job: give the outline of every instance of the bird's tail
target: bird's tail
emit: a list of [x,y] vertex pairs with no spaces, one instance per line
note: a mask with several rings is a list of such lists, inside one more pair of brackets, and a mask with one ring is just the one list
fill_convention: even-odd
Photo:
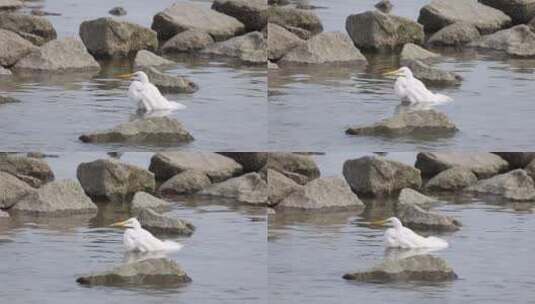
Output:
[[171,109],[176,110],[182,110],[187,108],[186,106],[180,103],[172,101],[169,102]]
[[167,251],[178,251],[182,249],[183,245],[177,242],[172,241],[168,240],[163,241],[163,242],[165,246]]
[[435,104],[441,104],[453,101],[454,100],[450,97],[442,94],[436,93],[435,94]]
[[445,248],[449,247],[449,244],[444,240],[440,238],[432,236],[428,236],[427,239],[429,246],[427,247],[434,248]]

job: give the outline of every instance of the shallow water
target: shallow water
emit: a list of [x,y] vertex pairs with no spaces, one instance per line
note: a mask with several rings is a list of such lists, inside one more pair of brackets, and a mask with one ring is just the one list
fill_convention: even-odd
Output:
[[[136,105],[129,101],[126,95],[128,81],[119,79],[113,76],[130,70],[129,62],[120,62],[105,68],[98,74],[54,75],[6,78],[0,79],[0,93],[20,99],[22,103],[5,105],[0,108],[0,151],[21,151],[36,150],[49,151],[154,150],[158,148],[153,146],[94,145],[81,143],[77,138],[83,133],[109,128],[134,118],[136,113]],[[248,66],[221,58],[175,57],[177,64],[166,69],[169,74],[185,76],[199,85],[200,89],[196,94],[168,94],[167,98],[187,105],[187,110],[174,112],[171,116],[180,120],[197,140],[180,147],[181,149],[210,151],[223,150],[259,150],[267,145],[267,113],[266,108],[267,74],[265,66]],[[77,36],[79,25],[82,21],[105,16],[110,8],[120,5],[126,8],[128,15],[120,18],[149,27],[155,14],[176,1],[165,0],[151,1],[149,6],[145,1],[102,1],[48,0],[28,5],[44,5],[45,11],[62,13],[62,16],[47,16],[58,32],[59,37]],[[194,1],[208,6],[212,1]]]
[[[451,96],[455,101],[435,108],[439,111],[445,112],[461,131],[451,137],[439,138],[432,137],[420,138],[408,137],[392,138],[347,136],[344,132],[349,126],[372,123],[393,115],[400,101],[393,93],[393,80],[382,77],[381,72],[397,67],[399,59],[391,56],[371,57],[368,67],[330,65],[317,67],[281,66],[281,70],[269,70],[269,142],[271,150],[289,150],[348,151],[357,147],[361,151],[465,150],[533,150],[533,144],[528,139],[535,135],[531,120],[535,107],[532,96],[535,66],[535,59],[508,59],[499,54],[477,53],[473,51],[457,52],[434,50],[443,53],[444,57],[436,66],[459,74],[465,79],[460,86],[447,88],[433,87],[432,90]],[[326,31],[345,31],[345,20],[348,15],[373,9],[374,0],[311,0],[312,4],[326,8],[314,10],[320,17]],[[409,1],[393,0],[394,7],[393,14],[405,16],[416,20],[421,7],[430,1]]]
[[[0,254],[2,258],[0,265],[0,297],[3,303],[72,303],[73,299],[78,303],[125,303],[129,302],[154,303],[186,302],[191,303],[266,303],[267,274],[266,218],[264,209],[244,207],[234,203],[202,199],[176,199],[172,213],[193,223],[197,229],[191,237],[182,237],[175,239],[184,244],[184,249],[168,257],[181,265],[193,281],[184,287],[167,289],[145,288],[84,287],[74,282],[78,276],[94,271],[104,270],[122,263],[125,258],[122,242],[122,231],[105,227],[111,223],[127,215],[106,207],[97,217],[91,216],[46,219],[22,218],[0,219]],[[104,154],[77,153],[73,154],[61,154],[59,158],[48,159],[58,179],[75,178],[76,167],[79,162],[104,157]],[[142,166],[147,165],[150,154],[127,153],[122,157],[125,161]]]
[[[385,230],[369,228],[362,222],[384,218],[392,213],[388,202],[378,201],[362,212],[345,212],[298,214],[280,212],[269,216],[268,253],[270,299],[272,303],[484,303],[532,303],[535,296],[535,266],[533,262],[535,220],[533,204],[496,204],[475,199],[455,198],[437,209],[441,213],[453,216],[464,225],[460,230],[453,233],[435,234],[447,240],[451,248],[430,253],[446,260],[458,275],[458,280],[446,283],[389,283],[379,284],[346,282],[341,276],[346,273],[366,269],[383,261],[385,255],[382,236]],[[341,175],[341,168],[344,160],[362,155],[353,153],[328,153],[317,157],[323,175]],[[415,155],[411,153],[400,153],[387,156],[408,163],[413,163]]]

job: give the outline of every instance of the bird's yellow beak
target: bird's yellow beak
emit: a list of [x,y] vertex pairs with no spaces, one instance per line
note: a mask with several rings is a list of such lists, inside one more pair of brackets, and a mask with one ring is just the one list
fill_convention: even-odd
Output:
[[126,221],[121,221],[123,222],[119,222],[111,224],[110,227],[125,227],[126,223]]
[[130,79],[133,75],[133,73],[128,73],[124,74],[120,74],[115,77],[126,79]]
[[388,221],[385,219],[383,220],[374,221],[370,222],[370,225],[375,225],[380,226],[378,225],[383,225]]
[[381,74],[384,76],[399,76],[400,69],[399,69],[392,71]]

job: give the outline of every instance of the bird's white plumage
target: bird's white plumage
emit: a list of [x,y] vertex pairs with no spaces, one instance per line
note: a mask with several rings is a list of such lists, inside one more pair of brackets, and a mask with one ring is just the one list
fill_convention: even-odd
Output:
[[170,241],[163,241],[155,237],[148,231],[142,228],[140,222],[135,218],[131,218],[126,221],[112,225],[114,226],[127,227],[123,237],[123,243],[127,251],[133,251],[145,253],[145,252],[162,251],[177,251],[181,249],[182,245],[176,242]]
[[133,80],[128,89],[128,97],[138,104],[138,109],[149,112],[163,110],[179,110],[184,109],[187,107],[179,103],[167,100],[160,92],[157,87],[150,83],[147,75],[143,71],[139,71],[132,74],[133,76]]
[[450,97],[442,94],[434,93],[427,89],[425,85],[421,81],[414,77],[412,72],[408,67],[403,67],[393,73],[387,73],[387,75],[395,75],[399,76],[396,80],[394,86],[394,91],[397,96],[400,97],[402,102],[413,104],[424,103],[436,105],[452,101]]
[[387,229],[384,235],[385,246],[389,248],[401,248],[405,249],[420,248],[446,248],[450,245],[444,240],[434,236],[424,237],[419,235],[410,229],[403,226],[401,222],[396,217],[392,217],[384,221],[391,223],[394,227]]

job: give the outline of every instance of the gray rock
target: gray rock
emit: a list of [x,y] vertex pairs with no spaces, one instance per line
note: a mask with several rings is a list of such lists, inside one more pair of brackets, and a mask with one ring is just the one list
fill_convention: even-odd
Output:
[[[271,6],[268,10],[268,19],[270,23],[277,24],[293,32],[291,29],[294,28],[305,30],[311,36],[318,34],[323,31],[323,26],[320,19],[317,15],[310,11],[297,9],[288,7]],[[304,36],[297,35],[302,38]]]
[[211,184],[210,178],[203,172],[195,170],[186,170],[172,177],[166,181],[159,187],[158,191],[164,195],[187,194],[192,194],[202,190]]
[[441,70],[437,68],[432,67],[418,60],[414,61],[404,62],[405,66],[409,67],[413,73],[414,77],[420,80],[429,85],[442,86],[455,86],[460,85],[463,80],[461,76],[455,73]]
[[524,168],[530,164],[535,158],[535,152],[493,152],[493,153],[498,155],[509,163],[510,169]]
[[397,216],[403,224],[403,225],[413,229],[420,230],[449,231],[457,231],[461,225],[458,221],[449,216],[444,215],[434,212],[425,210],[413,202],[403,201],[400,200],[397,205],[396,212]]
[[279,69],[279,66],[276,64],[270,61],[268,61],[268,70],[275,70]]
[[100,66],[89,53],[81,41],[76,38],[65,38],[51,41],[50,41],[21,59],[17,63],[14,67],[16,70],[31,71],[62,72],[67,71],[86,71],[99,70]]
[[307,210],[318,210],[326,208],[344,209],[364,207],[364,205],[357,196],[357,195],[353,193],[345,180],[338,177],[322,177],[314,180],[301,187],[284,198],[280,202],[277,206],[277,209],[283,208],[287,208]]
[[391,11],[393,7],[392,3],[388,0],[382,0],[373,6],[382,12],[387,14]]
[[7,96],[1,96],[0,94],[0,105],[4,104],[13,103],[20,103],[21,101],[15,98],[14,98]]
[[346,29],[349,35],[360,50],[365,51],[383,52],[384,51],[394,51],[400,48],[407,43],[423,44],[424,40],[424,32],[421,25],[411,20],[406,18],[383,13],[379,11],[367,11],[367,12],[351,15],[346,18]]
[[31,158],[17,155],[0,154],[0,171],[9,173],[10,174],[25,182],[31,186],[37,188],[50,181],[54,180],[54,175],[50,167],[44,160]]
[[127,14],[127,12],[124,8],[119,6],[120,7],[115,7],[111,9],[110,9],[108,13],[115,16],[123,16]]
[[162,46],[161,51],[165,53],[190,52],[201,50],[214,43],[214,39],[207,33],[201,30],[191,29],[177,34],[170,39]]
[[157,66],[174,65],[175,63],[174,61],[168,60],[153,53],[149,51],[145,50],[141,50],[137,52],[134,62],[134,68],[144,68],[153,66]]
[[511,18],[502,12],[491,7],[482,4],[474,0],[434,0],[429,4],[424,6],[420,11],[418,22],[423,25],[426,32],[433,33],[451,24],[458,22],[465,22],[473,25],[483,34],[489,34],[511,25]]
[[183,143],[191,142],[194,138],[178,120],[167,117],[150,117],[137,119],[122,124],[110,129],[88,134],[82,134],[79,138],[82,142],[89,143],[128,143],[133,144],[138,143],[173,144],[177,145]]
[[143,228],[144,228],[155,234],[178,235],[183,235],[188,236],[192,235],[195,230],[194,225],[184,220],[168,216],[164,214],[160,214],[151,209],[142,209],[139,214],[138,218]]
[[245,25],[245,31],[260,31],[267,25],[267,10],[268,8],[266,0],[215,0],[212,5],[212,9],[235,18]]
[[281,173],[272,169],[268,169],[267,172],[268,196],[268,205],[274,206],[280,203],[283,199],[287,197],[294,192],[299,190],[303,187]]
[[3,10],[13,10],[21,8],[25,5],[24,4],[22,1],[16,0],[0,0],[0,11]]
[[268,158],[269,154],[266,152],[219,152],[219,153],[232,159],[239,163],[243,168],[243,173],[253,172],[257,172],[261,170],[267,163]]
[[115,159],[101,159],[90,162],[82,163],[77,167],[77,177],[86,193],[90,196],[96,199],[102,199],[114,202],[126,202],[131,200],[135,193],[139,191],[154,192],[155,188],[155,179],[152,173],[142,168],[121,162]]
[[15,204],[9,211],[16,213],[37,216],[67,216],[77,214],[96,213],[98,208],[84,192],[81,186],[77,181],[71,180],[65,180],[61,181],[54,181],[46,184],[32,193],[24,197]]
[[497,155],[485,152],[422,152],[417,155],[417,159],[415,167],[419,169],[424,177],[432,177],[445,170],[455,167],[463,167],[470,170],[480,178],[487,178],[495,175],[508,169],[508,163]]
[[139,214],[143,209],[151,209],[157,211],[164,211],[170,208],[172,204],[164,200],[158,198],[148,193],[144,192],[136,192],[130,204],[130,208],[131,212],[135,214]]
[[350,38],[346,34],[339,32],[325,32],[317,35],[306,41],[305,43],[298,46],[289,51],[281,60],[281,62],[316,64],[342,62],[356,62],[367,63],[366,59],[354,45]]
[[370,126],[355,126],[346,130],[346,134],[352,135],[393,136],[418,135],[426,134],[443,135],[447,135],[452,134],[458,131],[457,127],[453,124],[445,114],[432,110],[418,110],[416,111],[402,111],[393,116],[394,117],[387,118]]
[[190,80],[184,77],[180,76],[174,76],[163,73],[153,67],[143,69],[147,75],[152,83],[159,89],[161,93],[166,94],[186,93],[189,94],[195,93],[200,88],[197,84]]
[[488,194],[499,195],[507,199],[518,201],[526,201],[535,200],[535,188],[533,180],[524,169],[517,169],[507,173],[494,176],[490,178],[480,181],[466,189],[469,192],[484,194]]
[[0,28],[12,31],[36,45],[40,46],[48,42],[57,38],[57,33],[50,21],[43,17],[34,16],[16,13],[5,13],[0,15]]
[[268,0],[268,5],[273,6],[283,6],[288,5],[290,4],[289,0]]
[[277,171],[301,185],[303,185],[319,177],[320,176],[320,172],[319,168],[312,157],[295,153],[277,152],[275,153],[270,153],[267,162],[267,168]]
[[109,17],[104,17],[96,19],[82,22],[79,29],[80,36],[90,53],[97,58],[106,58],[125,57],[138,51],[143,49],[152,50],[156,50],[158,46],[157,34],[152,30],[130,22],[122,21]]
[[420,189],[422,182],[420,175],[420,170],[396,161],[386,159],[382,157],[372,156],[366,156],[357,159],[345,160],[343,167],[343,174],[348,183],[353,191],[359,195],[380,197],[395,194],[405,188]]
[[430,179],[425,185],[425,189],[431,191],[454,191],[462,189],[474,184],[478,181],[477,176],[470,169],[462,167],[453,167],[439,173]]
[[9,218],[9,214],[8,213],[1,210],[0,211],[0,219],[3,218]]
[[14,176],[8,173],[0,171],[0,209],[6,209],[11,207],[14,205],[20,200],[26,196],[34,192],[35,190],[27,184]]
[[149,170],[154,173],[158,180],[166,180],[178,174],[188,170],[195,170],[206,174],[213,183],[221,182],[234,176],[238,175],[243,171],[241,166],[232,159],[216,153],[204,152],[180,152],[164,152],[155,154],[151,159]]
[[453,270],[443,259],[430,255],[417,255],[401,259],[389,259],[378,265],[366,271],[345,274],[343,278],[347,280],[353,280],[365,282],[373,282],[380,283],[396,281],[416,281],[437,282],[450,281],[459,278]]
[[304,42],[303,40],[283,27],[273,23],[268,23],[268,36],[267,40],[268,50],[268,58],[271,60],[278,60],[288,53],[292,49],[303,44]]
[[0,65],[0,77],[9,76],[13,75],[11,74],[13,73],[9,70],[5,68]]
[[521,57],[530,57],[535,56],[535,35],[527,25],[517,25],[517,26],[488,35],[483,36],[479,39],[470,43],[469,46],[483,49],[487,49],[504,51],[509,55]]
[[26,40],[21,37],[12,31],[0,29],[0,66],[8,67],[13,65],[20,59],[27,55],[31,52],[37,49],[33,44]]
[[525,166],[525,169],[527,173],[531,178],[535,180],[535,161],[532,160],[529,164]]
[[514,24],[526,23],[535,17],[535,1],[531,0],[513,0],[515,1],[507,0],[480,0],[481,3],[497,9],[501,11],[510,16]]
[[401,189],[398,199],[399,205],[415,205],[424,209],[428,209],[440,203],[437,199],[424,195],[412,189],[408,188]]
[[288,26],[283,27],[285,28],[291,33],[297,36],[301,39],[303,40],[307,40],[313,37],[315,34],[307,30],[298,27]]
[[244,32],[245,26],[236,19],[206,7],[193,3],[175,3],[170,7],[159,13],[154,16],[151,28],[157,32],[160,40],[167,40],[179,33],[194,29],[201,30],[211,35],[216,41],[220,41],[228,39]]
[[257,31],[255,32],[251,32],[244,35],[232,38],[228,40],[212,44],[201,50],[201,53],[215,55],[237,58],[243,61],[253,63],[267,63],[267,43],[262,33]]
[[433,46],[461,46],[467,44],[480,38],[481,36],[478,29],[474,25],[470,23],[462,22],[456,22],[441,29],[432,35],[426,43]]
[[262,205],[267,204],[268,188],[266,181],[258,173],[252,172],[241,176],[228,179],[220,183],[214,184],[207,187],[200,192],[203,195],[233,199],[243,203],[255,205]]
[[158,258],[156,259],[146,259],[131,263],[123,264],[108,271],[95,273],[80,277],[76,280],[79,284],[86,285],[121,286],[154,286],[159,288],[164,287],[176,287],[192,281],[191,279],[178,264],[173,261],[166,258]]
[[441,57],[441,55],[431,52],[415,44],[411,43],[406,43],[403,47],[401,54],[401,62],[411,61],[418,60],[423,61],[427,61],[439,58]]

